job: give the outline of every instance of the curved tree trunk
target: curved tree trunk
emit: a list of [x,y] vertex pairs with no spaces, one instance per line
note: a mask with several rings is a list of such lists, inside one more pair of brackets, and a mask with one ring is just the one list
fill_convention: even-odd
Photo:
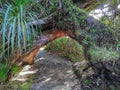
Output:
[[25,63],[30,64],[32,64],[34,62],[34,58],[42,46],[43,46],[57,38],[64,36],[67,36],[74,37],[73,32],[72,34],[71,30],[66,30],[68,31],[57,29],[52,29],[51,32],[44,32],[43,35],[39,36],[37,43],[31,50],[20,57],[19,58],[18,62],[19,61],[20,61],[18,65],[20,66]]

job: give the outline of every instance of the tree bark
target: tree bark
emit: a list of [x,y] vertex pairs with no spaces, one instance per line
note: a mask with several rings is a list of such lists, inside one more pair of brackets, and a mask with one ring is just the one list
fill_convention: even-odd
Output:
[[64,31],[66,30],[62,31],[64,30],[54,29],[52,30],[51,31],[51,32],[44,33],[43,35],[39,36],[39,38],[36,45],[28,52],[23,55],[19,58],[19,62],[20,61],[18,65],[20,66],[25,63],[30,64],[32,64],[34,61],[34,59],[36,55],[42,46],[43,46],[57,38],[64,36],[68,36],[73,37],[74,36],[71,31],[72,30]]

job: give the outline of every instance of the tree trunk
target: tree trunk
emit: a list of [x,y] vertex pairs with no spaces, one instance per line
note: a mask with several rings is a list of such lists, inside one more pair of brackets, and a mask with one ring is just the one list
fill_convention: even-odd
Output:
[[70,31],[72,30],[66,30],[68,31],[56,29],[51,29],[53,30],[49,30],[52,32],[44,32],[43,35],[39,36],[39,38],[36,45],[28,52],[21,56],[18,61],[20,61],[18,65],[20,66],[25,63],[30,64],[32,64],[34,62],[34,58],[42,46],[43,46],[57,38],[64,36],[68,36],[73,37],[74,36],[72,32]]

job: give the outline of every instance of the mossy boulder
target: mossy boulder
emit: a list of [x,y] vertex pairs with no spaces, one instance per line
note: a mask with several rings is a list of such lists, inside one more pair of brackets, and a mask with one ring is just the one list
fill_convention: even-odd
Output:
[[113,50],[109,50],[105,48],[96,47],[92,47],[88,50],[88,54],[92,57],[91,58],[92,63],[95,63],[101,61],[107,61],[114,60],[118,60],[118,59],[120,56],[118,52]]
[[57,39],[56,39],[48,44],[46,47],[46,50],[49,51],[53,53],[55,53],[63,57],[65,57],[69,59],[74,62],[77,62],[85,60],[84,55],[84,53],[83,46],[81,45],[76,41],[68,37],[61,37]]

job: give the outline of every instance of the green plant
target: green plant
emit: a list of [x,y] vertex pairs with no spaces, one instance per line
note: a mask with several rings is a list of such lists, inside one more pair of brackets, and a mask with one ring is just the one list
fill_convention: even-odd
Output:
[[[31,0],[5,0],[7,1],[1,0],[2,6],[2,7],[0,10],[0,20],[4,23],[1,23],[0,38],[2,49],[1,54],[2,52],[2,55],[7,52],[9,57],[11,51],[12,53],[15,49],[21,52],[22,54],[31,44],[32,40],[34,40],[37,35],[36,36],[36,32],[32,26],[30,26],[29,22],[36,21],[41,18],[48,17],[46,16],[53,15],[54,19],[53,20],[55,26],[57,27],[61,27],[63,28],[65,26],[70,27],[69,25],[70,25],[71,23],[77,26],[78,26],[83,22],[87,15],[87,13],[83,10],[73,5],[72,0],[64,0],[60,2],[59,0],[37,0],[39,1]],[[61,23],[65,22],[64,26]],[[63,15],[65,15],[65,18],[63,18]],[[62,12],[60,11],[63,10]],[[56,18],[57,16],[57,20]],[[68,26],[68,22],[69,24]]]
[[84,55],[84,53],[82,45],[81,45],[77,42],[74,40],[70,38],[65,37],[61,37],[61,38],[56,39],[48,44],[46,47],[47,52],[48,51],[52,51],[50,52],[56,53],[61,56],[64,57],[68,58],[69,59],[74,62],[75,62],[79,61],[77,62],[85,60]]
[[101,48],[97,47],[93,48],[95,47],[92,47],[88,50],[88,54],[90,54],[92,62],[94,63],[100,61],[100,60],[103,61],[113,60],[117,60],[119,57],[119,52],[115,51],[111,49],[111,51],[109,48],[109,50],[105,48]]
[[6,65],[1,63],[0,64],[0,81],[3,82],[6,80],[8,72],[9,72],[9,68],[8,67],[6,63]]
[[87,86],[88,85],[90,84],[90,80],[85,79],[83,82],[83,84]]
[[32,26],[31,26],[27,23],[29,22],[36,19],[34,14],[30,12],[29,12],[28,8],[30,7],[32,0],[8,0],[10,1],[6,1],[3,6],[4,6],[0,11],[0,15],[3,20],[2,26],[0,32],[0,37],[2,38],[0,38],[2,42],[1,41],[2,45],[2,49],[3,49],[2,53],[3,53],[7,52],[9,55],[12,50],[12,53],[15,49],[20,51],[21,54],[22,52],[22,50],[26,50],[26,49],[31,41],[31,40],[35,38],[35,31]]
[[19,67],[15,65],[12,65],[10,68],[12,76],[13,75],[17,73],[21,70],[22,70],[22,67]]

